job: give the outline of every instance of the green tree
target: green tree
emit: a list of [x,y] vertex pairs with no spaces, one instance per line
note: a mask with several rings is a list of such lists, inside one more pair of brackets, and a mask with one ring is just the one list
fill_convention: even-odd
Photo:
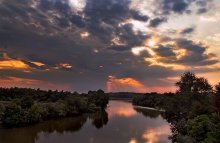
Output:
[[26,113],[27,122],[30,124],[37,123],[41,121],[42,119],[43,110],[39,107],[40,106],[36,104],[34,105],[29,109],[28,110]]
[[206,142],[207,138],[209,140],[215,140],[210,138],[212,137],[210,135],[215,131],[215,127],[216,127],[214,123],[213,123],[211,118],[209,116],[205,115],[200,115],[194,118],[195,119],[190,119],[187,123],[187,131],[189,136],[193,137],[196,141],[197,142]]
[[3,125],[9,127],[16,127],[21,126],[21,124],[25,122],[24,119],[25,121],[24,115],[25,115],[21,107],[14,103],[12,103],[12,104],[6,107],[5,110],[4,114],[2,118]]
[[18,102],[18,105],[19,103],[21,107],[25,109],[31,108],[34,104],[34,101],[32,97],[30,96],[25,96],[21,98]]
[[205,103],[200,102],[198,101],[194,101],[192,104],[191,110],[189,114],[189,117],[192,118],[196,117],[196,116],[204,114],[209,115],[213,112],[213,106],[209,105],[211,104],[208,105],[209,101],[208,101]]

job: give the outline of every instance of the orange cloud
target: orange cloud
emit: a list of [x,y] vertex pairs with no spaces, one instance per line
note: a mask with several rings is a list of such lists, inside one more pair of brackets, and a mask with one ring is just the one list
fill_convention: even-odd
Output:
[[11,59],[8,59],[0,61],[0,69],[27,69],[30,67],[22,61],[20,60]]
[[12,77],[8,77],[5,79],[1,79],[0,82],[0,86],[3,87],[8,87],[21,86],[25,87],[25,86],[29,87],[35,85],[37,85],[41,83],[39,80],[36,80],[24,78]]
[[[175,82],[171,83],[173,84],[171,86],[169,82],[169,85],[165,86],[150,86],[148,87],[144,85],[144,84],[139,81],[135,79],[130,77],[122,78],[117,78],[113,76],[109,76],[109,78],[107,82],[107,91],[110,92],[137,92],[141,93],[152,92],[164,93],[165,92],[174,92],[176,91],[176,87],[174,85]],[[166,80],[168,79],[163,79]]]
[[109,92],[114,91],[125,91],[142,92],[146,92],[147,90],[144,84],[143,84],[139,81],[130,77],[122,78],[120,79],[113,76],[109,76],[109,78],[107,82],[107,89]]
[[56,84],[43,81],[39,80],[24,78],[15,77],[11,76],[12,77],[6,77],[8,78],[2,79],[0,81],[0,87],[16,87],[33,88],[39,88],[47,90],[47,89],[51,89],[56,90],[54,89],[63,90],[68,90],[71,88],[68,85]]
[[39,67],[44,66],[45,66],[45,64],[40,62],[30,62],[33,64]]

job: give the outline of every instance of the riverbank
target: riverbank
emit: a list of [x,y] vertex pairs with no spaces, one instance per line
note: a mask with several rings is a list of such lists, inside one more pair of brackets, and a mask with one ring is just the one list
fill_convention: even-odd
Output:
[[162,109],[159,109],[148,107],[141,106],[133,105],[134,108],[145,109],[157,111],[164,112],[166,111]]

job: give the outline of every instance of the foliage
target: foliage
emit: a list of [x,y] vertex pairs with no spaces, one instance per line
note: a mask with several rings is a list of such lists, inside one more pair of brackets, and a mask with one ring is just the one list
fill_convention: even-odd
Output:
[[27,96],[31,96],[31,99],[32,97],[34,101],[41,102],[56,102],[60,100],[66,100],[64,99],[70,96],[79,95],[77,92],[72,92],[74,93],[67,91],[60,91],[54,90],[56,91],[49,90],[47,91],[38,89],[24,88],[19,88],[15,87],[13,88],[0,88],[0,100],[3,101],[12,101],[16,99],[21,99],[23,97]]
[[[95,91],[91,91],[87,94],[83,94],[81,95],[75,92],[74,93],[66,92],[51,91],[51,90],[47,91],[43,91],[38,89],[36,91],[35,89],[13,88],[8,89],[0,88],[0,94],[1,98],[5,102],[9,102],[11,105],[6,105],[0,108],[0,118],[4,126],[9,127],[18,127],[36,123],[49,119],[60,118],[71,116],[79,115],[85,113],[97,112],[103,110],[107,106],[108,102],[108,96],[101,90]],[[13,94],[8,96],[10,97],[5,97],[6,93],[10,93]],[[34,96],[29,95],[30,92]]]
[[200,115],[194,118],[195,119],[190,119],[187,123],[187,131],[188,135],[192,137],[198,142],[204,142],[206,140],[210,140],[210,136],[215,130],[215,125],[212,121],[208,115]]
[[0,105],[0,122],[4,114],[5,109],[4,106]]
[[198,93],[203,95],[204,94],[208,94],[212,92],[212,88],[210,84],[208,83],[207,79],[206,79],[202,77],[197,77],[194,73],[190,72],[185,72],[181,77],[180,81],[177,82],[176,85],[177,86],[179,87],[179,92],[183,92],[181,93],[187,92],[194,93]]
[[133,99],[133,104],[136,105],[151,107],[156,108],[160,108],[165,110],[165,114],[163,115],[166,119],[171,125],[172,134],[170,137],[172,140],[172,142],[183,143],[187,142],[190,143],[218,143],[220,140],[220,83],[216,86],[216,90],[214,91],[211,86],[205,78],[201,77],[197,77],[194,73],[187,72],[182,75],[180,79],[176,84],[179,89],[175,94],[170,93],[160,94],[154,93],[150,93],[143,95],[135,96]]
[[16,127],[23,123],[25,113],[20,106],[19,107],[16,103],[12,103],[12,104],[6,107],[5,110],[4,114],[2,118],[3,125],[8,126],[6,127],[11,127],[15,126]]
[[220,113],[220,83],[217,85],[216,85],[215,89],[216,87],[215,100],[214,98],[215,102],[216,111]]
[[40,106],[36,104],[32,106],[31,105],[30,109],[28,109],[25,116],[27,123],[31,124],[40,122],[42,119],[43,109],[42,111],[41,107],[38,107]]
[[215,87],[217,93],[220,93],[220,83],[218,83]]
[[23,108],[26,108],[27,109],[32,107],[34,103],[34,101],[32,97],[30,96],[25,96],[21,98],[21,99],[17,101],[19,105]]
[[89,91],[88,94],[88,101],[89,103],[93,103],[97,106],[102,108],[102,109],[106,108],[108,103],[109,97],[108,95],[104,94],[104,91],[103,90],[100,90],[96,91]]

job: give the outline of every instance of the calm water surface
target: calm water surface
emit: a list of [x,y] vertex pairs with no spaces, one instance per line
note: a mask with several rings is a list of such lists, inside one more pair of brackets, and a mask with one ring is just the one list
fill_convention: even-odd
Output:
[[134,108],[131,103],[127,102],[119,101],[110,101],[109,106],[105,112],[95,114],[91,115],[86,115],[73,118],[67,118],[62,120],[48,121],[43,123],[28,127],[15,129],[6,129],[0,128],[0,143],[170,143],[171,141],[167,139],[170,134],[170,129],[169,125],[159,112],[145,109]]

